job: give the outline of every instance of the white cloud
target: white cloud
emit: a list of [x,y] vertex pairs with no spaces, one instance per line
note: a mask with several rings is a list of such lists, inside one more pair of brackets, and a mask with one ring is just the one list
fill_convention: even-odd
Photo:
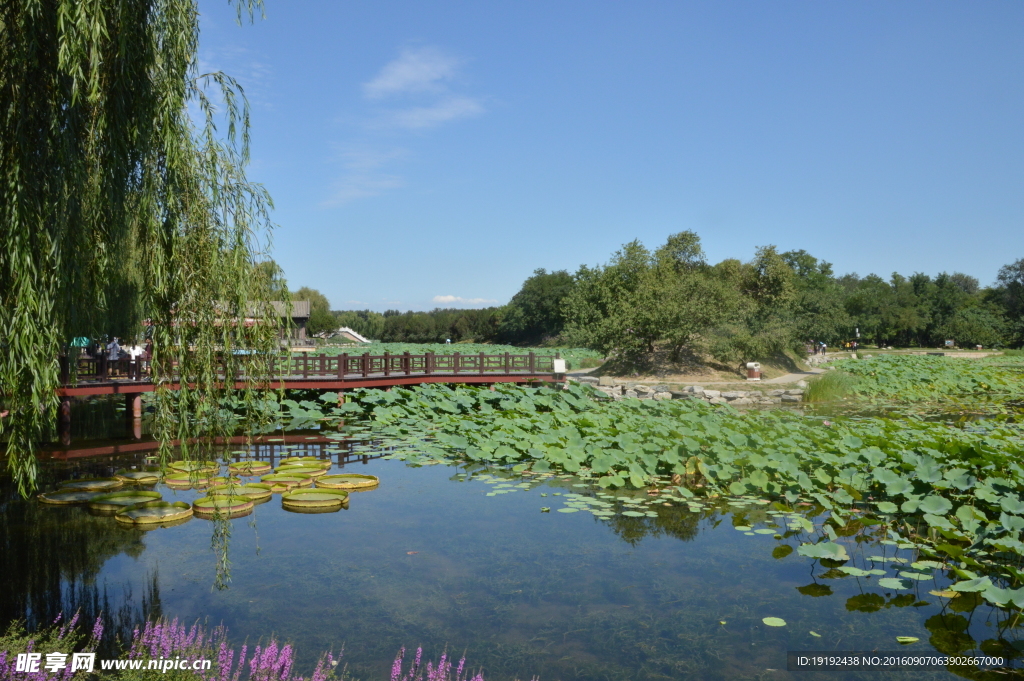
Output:
[[498,300],[479,298],[464,298],[459,296],[447,295],[438,295],[433,297],[432,302],[436,304],[455,304],[468,305],[497,304]]
[[[397,131],[425,130],[451,121],[480,115],[485,109],[480,100],[453,91],[450,85],[457,78],[461,60],[434,47],[403,49],[398,57],[384,66],[374,78],[362,86],[365,98],[373,102],[361,119],[367,134],[365,144],[370,147],[375,145],[373,138],[379,131],[393,137]],[[365,151],[345,155],[343,172],[333,183],[330,197],[320,205],[337,206],[360,198],[373,197],[406,185],[404,178],[393,171],[394,161],[405,153]],[[465,304],[491,303],[496,301],[474,301]]]
[[386,152],[368,150],[352,151],[344,153],[346,173],[334,182],[330,198],[322,203],[326,206],[340,205],[356,199],[377,196],[389,190],[399,188],[406,184],[401,176],[391,173],[383,172],[382,168],[389,163],[404,156],[404,150],[397,149]]
[[438,92],[444,89],[443,82],[453,78],[460,61],[435,48],[425,46],[424,48],[403,50],[398,58],[384,66],[375,78],[363,86],[364,94],[371,99],[378,99],[390,96],[424,92]]
[[477,100],[467,97],[452,97],[431,106],[421,107],[416,107],[394,113],[391,119],[395,126],[413,129],[426,128],[455,119],[476,116],[484,111],[483,107]]

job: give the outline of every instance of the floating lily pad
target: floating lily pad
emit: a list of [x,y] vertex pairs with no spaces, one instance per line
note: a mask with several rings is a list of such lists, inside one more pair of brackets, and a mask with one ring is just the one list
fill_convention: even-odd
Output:
[[622,515],[629,517],[645,517],[646,515],[645,513],[636,511],[622,511]]
[[228,483],[212,486],[207,491],[208,495],[213,496],[222,496],[222,495],[246,497],[253,501],[258,501],[266,499],[272,496],[273,490],[271,484],[263,483],[251,483],[239,484]]
[[782,627],[787,625],[786,621],[780,618],[774,617],[767,617],[762,619],[762,621],[765,625],[773,627]]
[[228,465],[229,472],[234,475],[255,476],[266,474],[272,471],[272,467],[269,463],[261,461],[242,461],[240,462],[234,462]]
[[288,506],[317,507],[339,507],[347,501],[349,494],[347,490],[333,489],[297,489],[282,493],[282,504]]
[[329,467],[331,464],[315,457],[287,457],[281,460],[281,465],[286,466],[290,464],[313,464],[326,463]]
[[44,493],[37,496],[38,499],[41,503],[55,505],[65,505],[84,504],[103,493],[83,490],[74,490],[62,489],[55,492]]
[[[280,474],[274,474],[263,476],[259,482],[271,484],[275,492],[282,492],[286,490],[298,487],[307,487],[312,485],[313,481],[312,477],[304,475],[296,475],[292,474],[288,475]],[[285,489],[278,489],[283,486]]]
[[566,508],[562,508],[558,509],[558,512],[563,513],[573,513],[577,512],[582,509],[577,508],[565,507]]
[[220,465],[215,461],[178,461],[168,464],[168,467],[176,471],[186,472],[217,473],[220,469]]
[[311,466],[280,466],[275,469],[275,473],[286,475],[304,475],[314,477],[324,476],[327,472],[326,468]]
[[357,474],[344,474],[326,475],[316,479],[316,488],[341,489],[369,489],[375,487],[379,484],[379,478],[371,475]]
[[83,479],[67,481],[61,483],[62,491],[78,490],[81,491],[113,491],[119,489],[125,485],[123,481],[116,479],[102,478],[96,479]]
[[896,638],[897,642],[903,645],[907,645],[918,642],[920,640],[918,637],[906,636],[897,636]]
[[89,508],[96,511],[116,512],[130,505],[161,500],[161,494],[157,492],[140,490],[133,490],[96,495],[89,503]]
[[164,501],[151,501],[132,505],[119,511],[114,517],[120,522],[131,524],[165,523],[190,518],[193,514],[192,507],[187,503],[179,501],[172,502]]
[[154,484],[160,480],[160,473],[153,471],[132,471],[122,470],[115,473],[115,478],[124,482],[147,485]]
[[210,518],[220,515],[230,518],[247,514],[252,511],[254,504],[250,498],[243,496],[215,495],[199,498],[192,503],[193,512],[199,517]]
[[894,578],[884,578],[878,580],[878,585],[883,588],[898,590],[907,589],[911,588],[912,584],[910,580]]

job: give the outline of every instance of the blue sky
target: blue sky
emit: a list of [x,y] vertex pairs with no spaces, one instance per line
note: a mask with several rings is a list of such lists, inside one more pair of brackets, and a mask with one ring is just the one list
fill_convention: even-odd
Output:
[[671,233],[689,229],[699,233],[710,260],[751,257],[758,245],[807,250],[842,273],[963,271],[991,284],[999,267],[1024,256],[1024,4],[1017,2],[461,2],[366,2],[266,0],[266,19],[239,28],[227,2],[202,0],[202,68],[224,70],[243,83],[252,104],[253,161],[249,177],[264,184],[275,200],[273,252],[293,287],[311,286],[325,293],[335,309],[420,309],[505,303],[535,268],[568,269],[605,262],[620,245],[636,238],[655,248]]

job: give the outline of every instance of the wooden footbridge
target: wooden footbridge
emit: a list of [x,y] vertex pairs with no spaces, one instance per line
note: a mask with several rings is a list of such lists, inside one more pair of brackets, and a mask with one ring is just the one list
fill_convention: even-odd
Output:
[[[415,355],[407,352],[402,354],[363,355],[292,355],[272,358],[271,377],[265,386],[274,389],[311,389],[341,391],[357,388],[384,388],[431,383],[465,384],[536,383],[561,381],[565,370],[564,361],[557,355],[538,355],[532,352],[523,355],[474,353],[466,354],[455,352],[449,355],[430,353]],[[157,389],[141,360],[121,359],[113,361],[102,357],[76,359],[74,372],[68,360],[61,358],[62,387],[58,389],[61,400],[59,428],[63,440],[70,431],[71,413],[71,398],[104,395],[124,395],[126,399],[126,416],[129,420],[142,418],[141,394]],[[175,376],[166,386],[173,390],[181,388]],[[235,377],[235,388],[245,388],[246,380]]]

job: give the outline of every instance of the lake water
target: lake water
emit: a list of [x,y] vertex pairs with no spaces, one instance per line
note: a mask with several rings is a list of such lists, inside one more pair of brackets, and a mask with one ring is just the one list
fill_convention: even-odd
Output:
[[[615,501],[611,518],[557,510],[599,492],[580,480],[551,478],[521,490],[522,480],[503,471],[440,465],[416,467],[392,459],[348,462],[342,470],[380,476],[379,488],[353,494],[348,508],[331,514],[297,514],[282,509],[279,494],[247,516],[230,521],[230,584],[216,590],[217,554],[211,545],[215,524],[198,518],[174,527],[141,532],[77,507],[50,507],[20,499],[5,481],[0,519],[4,592],[0,596],[0,625],[21,617],[46,623],[61,609],[104,610],[125,633],[144,617],[161,616],[226,625],[236,645],[273,634],[296,645],[300,664],[307,673],[323,650],[340,651],[355,679],[386,679],[397,649],[421,645],[434,660],[446,649],[483,671],[487,680],[540,679],[956,679],[949,671],[786,672],[788,650],[947,652],[994,651],[1003,614],[966,596],[947,602],[928,593],[946,585],[929,580],[897,593],[877,587],[878,576],[854,578],[780,547],[798,545],[801,534],[776,517],[778,534],[746,534],[733,526],[764,529],[773,519],[764,503],[691,511],[679,504],[649,503],[645,494],[615,494],[646,502],[638,507]],[[63,478],[108,475],[125,466],[144,464],[143,454],[47,463],[42,482],[50,487]],[[913,554],[877,542],[868,526],[845,538],[854,566],[881,568],[894,577],[899,563],[868,560],[871,555],[913,560]],[[201,493],[157,487],[165,499],[191,501]],[[899,646],[896,636],[918,636],[916,645]],[[783,618],[786,627],[765,626],[764,617]]]

